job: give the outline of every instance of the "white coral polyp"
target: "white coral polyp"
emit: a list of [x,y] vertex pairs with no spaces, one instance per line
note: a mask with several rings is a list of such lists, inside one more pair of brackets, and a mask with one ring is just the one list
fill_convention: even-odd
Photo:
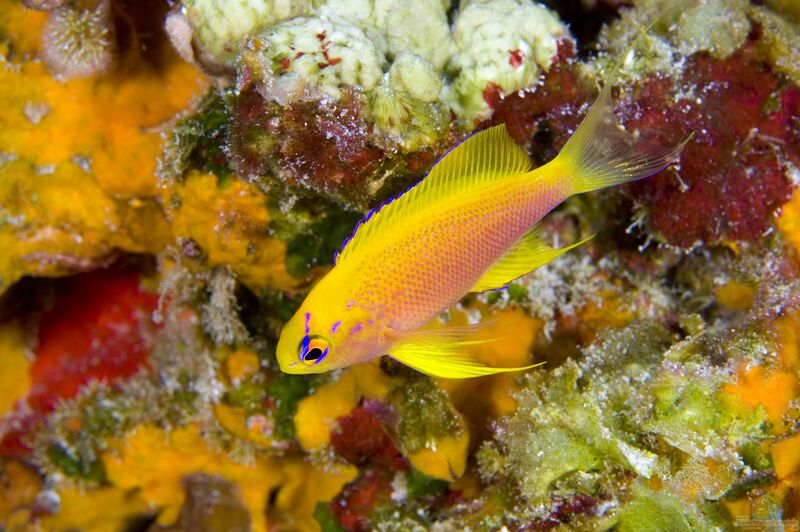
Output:
[[246,36],[268,27],[276,22],[301,15],[308,14],[311,10],[311,0],[183,0],[182,4],[188,20],[196,32],[195,36],[205,52],[211,55],[218,63],[231,65],[239,47],[240,41]]
[[318,8],[318,14],[331,18],[338,16],[362,27],[371,27],[380,31],[386,39],[390,55],[396,56],[403,52],[411,52],[427,60],[438,70],[442,69],[453,52],[453,43],[447,18],[449,2],[440,0],[329,0]]
[[271,92],[270,86],[284,85],[288,82],[297,87],[308,87],[337,99],[341,97],[341,88],[353,85],[365,91],[373,90],[382,79],[387,65],[385,54],[385,43],[376,35],[368,35],[360,28],[340,20],[334,21],[318,17],[301,17],[276,25],[253,39],[248,48],[263,56],[263,63],[267,93]]
[[484,98],[484,92],[495,86],[505,94],[535,85],[541,72],[549,67],[558,50],[558,42],[570,36],[567,29],[555,14],[546,8],[527,0],[475,0],[462,3],[462,10],[454,28],[456,51],[449,66],[457,75],[449,94],[451,105],[462,118],[472,120],[487,118],[491,111]]
[[394,88],[407,92],[410,96],[424,102],[434,102],[438,100],[442,87],[442,80],[439,74],[429,62],[415,54],[404,52],[395,58],[389,72],[391,83]]

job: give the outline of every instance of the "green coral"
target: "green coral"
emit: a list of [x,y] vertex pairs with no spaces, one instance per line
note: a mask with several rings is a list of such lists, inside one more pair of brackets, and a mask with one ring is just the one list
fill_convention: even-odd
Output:
[[305,96],[306,91],[315,90],[336,99],[340,99],[342,89],[347,86],[356,86],[365,91],[373,89],[380,82],[387,67],[386,52],[387,45],[378,33],[369,34],[362,29],[343,20],[332,21],[321,17],[302,17],[278,24],[250,39],[242,53],[241,63],[251,69],[261,81],[261,91],[264,96],[284,104]]
[[[276,74],[275,83],[265,83],[264,93],[282,103],[304,95],[308,88],[337,96],[343,85],[369,92],[378,86],[390,63],[410,54],[427,66],[406,73],[410,78],[403,93],[394,98],[385,122],[396,116],[391,112],[405,106],[411,117],[407,123],[423,118],[430,107],[415,108],[403,100],[403,95],[428,103],[442,103],[440,112],[449,107],[461,118],[468,121],[485,118],[489,108],[483,96],[487,89],[498,86],[505,94],[534,85],[557,53],[557,41],[570,37],[567,28],[552,11],[529,0],[479,0],[461,2],[452,29],[448,18],[452,3],[447,0],[331,0],[312,3],[306,0],[279,2],[264,0],[238,0],[231,4],[215,0],[184,0],[185,19],[201,52],[215,62],[231,68],[238,52],[244,52],[237,64],[254,65],[251,52],[263,53],[266,57],[259,67],[272,69]],[[442,102],[438,100],[437,86],[444,88]],[[178,49],[186,49],[180,38],[174,38]],[[418,90],[424,86],[427,97],[420,97]],[[383,105],[372,113],[380,115]]]
[[439,94],[442,88],[442,80],[431,64],[419,56],[403,51],[395,60],[389,70],[387,79],[368,94],[367,113],[376,126],[376,133],[408,153],[420,147],[435,144],[441,134],[449,129],[450,118],[444,107],[438,104]]

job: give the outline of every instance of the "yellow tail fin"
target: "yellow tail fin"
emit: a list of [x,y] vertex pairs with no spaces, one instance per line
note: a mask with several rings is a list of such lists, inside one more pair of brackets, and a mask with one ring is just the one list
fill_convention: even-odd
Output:
[[666,146],[652,139],[636,139],[624,130],[614,114],[611,89],[617,73],[628,54],[633,52],[640,42],[645,39],[647,31],[657,22],[653,21],[641,33],[614,67],[605,84],[583,121],[561,150],[556,160],[567,168],[574,179],[573,194],[604,188],[647,177],[656,173],[674,162],[693,134],[676,146]]
[[691,135],[677,146],[666,146],[652,140],[636,139],[621,127],[614,115],[611,94],[611,82],[609,81],[600,93],[584,120],[562,149],[556,160],[565,165],[573,176],[573,193],[580,193],[603,188],[647,177],[654,174],[673,163],[690,139]]

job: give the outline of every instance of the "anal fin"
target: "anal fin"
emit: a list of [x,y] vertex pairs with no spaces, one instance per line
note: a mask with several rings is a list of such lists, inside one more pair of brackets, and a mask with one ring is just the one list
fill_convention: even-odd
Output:
[[594,235],[564,248],[555,249],[548,245],[541,233],[541,229],[537,225],[528,233],[504,256],[488,270],[484,274],[470,291],[475,292],[481,292],[505,287],[508,283],[550,262],[562,254],[590,240]]
[[491,342],[492,339],[471,340],[460,338],[462,332],[470,327],[456,327],[458,328],[430,329],[413,333],[396,345],[388,355],[404,364],[430,376],[454,379],[471,378],[507,372],[513,372],[525,370],[541,365],[542,363],[522,367],[498,368],[487,366],[463,354],[463,350],[465,346]]

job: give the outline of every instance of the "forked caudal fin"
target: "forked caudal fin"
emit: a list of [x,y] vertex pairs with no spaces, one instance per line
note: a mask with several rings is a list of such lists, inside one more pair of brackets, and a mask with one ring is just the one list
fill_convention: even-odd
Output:
[[564,146],[554,162],[561,164],[573,179],[573,193],[577,194],[608,187],[648,177],[660,171],[676,161],[680,153],[692,137],[693,133],[676,146],[667,146],[652,139],[638,139],[623,129],[614,114],[611,90],[618,71],[628,55],[632,53],[658,20],[653,20],[637,37],[613,68],[604,86],[586,116]]
[[614,114],[610,81],[602,90],[592,106],[588,114],[562,149],[556,160],[567,167],[574,180],[573,185],[574,194],[600,189],[650,176],[673,163],[690,139],[691,135],[677,146],[667,146],[651,140],[634,139],[630,133],[622,129]]

